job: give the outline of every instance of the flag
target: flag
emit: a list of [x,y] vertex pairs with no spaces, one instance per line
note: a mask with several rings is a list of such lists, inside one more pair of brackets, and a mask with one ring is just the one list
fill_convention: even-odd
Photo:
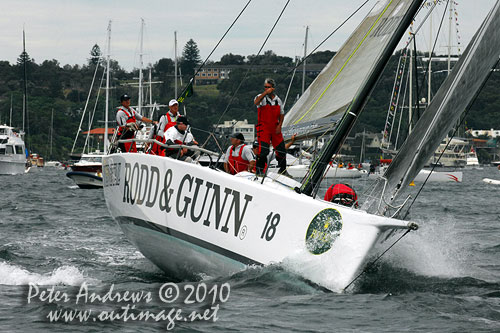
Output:
[[193,89],[193,80],[191,79],[190,83],[189,83],[178,98],[177,100],[179,103],[183,103],[186,98],[192,96],[194,92]]

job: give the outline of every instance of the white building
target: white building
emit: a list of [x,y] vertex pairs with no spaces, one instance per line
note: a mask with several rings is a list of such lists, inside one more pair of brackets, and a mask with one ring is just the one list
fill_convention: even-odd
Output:
[[222,136],[228,136],[234,133],[240,132],[244,135],[246,143],[252,143],[255,139],[255,126],[248,123],[247,119],[243,120],[244,121],[236,120],[224,121],[223,124],[214,125],[216,134]]

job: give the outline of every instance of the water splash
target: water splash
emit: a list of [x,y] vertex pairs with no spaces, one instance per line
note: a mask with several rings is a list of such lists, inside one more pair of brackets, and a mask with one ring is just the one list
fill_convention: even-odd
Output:
[[459,230],[459,223],[456,219],[450,218],[438,220],[417,221],[421,228],[416,232],[411,233],[401,241],[385,256],[384,261],[388,262],[392,265],[406,269],[414,273],[425,276],[456,277],[471,276],[471,273],[477,272],[477,268],[471,267],[471,252],[468,247],[473,240],[466,239],[468,236]]
[[99,281],[86,277],[84,275],[79,269],[73,266],[62,266],[53,270],[52,272],[44,274],[33,273],[21,267],[4,262],[0,262],[0,285],[27,285],[30,283],[35,283],[41,285],[64,285],[77,286],[85,282],[93,284]]

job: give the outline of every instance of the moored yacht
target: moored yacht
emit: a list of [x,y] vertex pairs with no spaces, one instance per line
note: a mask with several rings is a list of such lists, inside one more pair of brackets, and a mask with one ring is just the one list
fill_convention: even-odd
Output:
[[83,154],[80,160],[71,166],[72,171],[68,172],[66,175],[70,178],[81,188],[87,189],[98,188],[102,188],[102,158],[104,155],[98,152],[91,154]]
[[25,173],[26,165],[25,145],[21,135],[13,131],[13,127],[5,125],[0,125],[0,175],[12,175]]

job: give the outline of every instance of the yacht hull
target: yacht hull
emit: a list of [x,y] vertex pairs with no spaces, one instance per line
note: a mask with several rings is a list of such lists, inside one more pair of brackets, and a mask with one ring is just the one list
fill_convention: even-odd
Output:
[[24,174],[25,172],[25,161],[20,160],[18,161],[10,161],[0,160],[0,175],[11,175]]
[[233,176],[217,170],[158,156],[131,153],[110,155],[103,158],[104,194],[109,211],[130,241],[148,258],[172,277],[182,279],[203,275],[216,276],[230,274],[244,269],[249,265],[265,265],[279,263],[317,284],[336,291],[345,288],[364,266],[369,256],[374,254],[374,245],[385,243],[400,230],[408,229],[407,222],[368,214],[362,211],[311,198],[293,191],[295,181],[279,175],[274,181],[269,177],[264,180],[246,172]]
[[94,173],[75,171],[71,171],[66,174],[66,176],[74,181],[76,185],[83,189],[91,189],[102,188],[103,184],[102,177]]

